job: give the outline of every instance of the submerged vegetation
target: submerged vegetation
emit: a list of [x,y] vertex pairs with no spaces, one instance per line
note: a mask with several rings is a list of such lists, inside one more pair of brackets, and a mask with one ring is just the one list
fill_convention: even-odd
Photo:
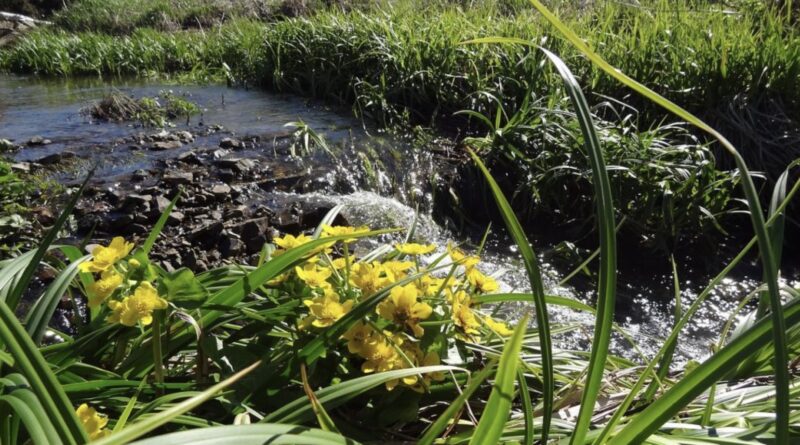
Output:
[[[669,15],[645,26],[649,10],[599,4],[593,14],[573,10],[559,11],[568,25],[535,0],[539,15],[504,4],[493,16],[451,8],[392,10],[388,14],[321,12],[311,18],[284,21],[267,26],[254,21],[232,21],[210,31],[167,34],[154,30],[135,30],[123,36],[45,30],[29,36],[0,57],[3,67],[47,73],[144,73],[153,69],[166,72],[215,69],[228,78],[304,93],[346,104],[385,125],[426,125],[461,129],[459,140],[520,253],[531,292],[505,292],[481,267],[482,244],[475,250],[418,243],[414,231],[334,225],[340,206],[330,211],[312,233],[273,233],[252,264],[231,264],[203,271],[164,269],[153,260],[161,232],[181,198],[178,190],[145,240],[134,243],[121,237],[89,249],[53,244],[89,180],[71,198],[37,248],[0,263],[0,443],[169,443],[255,444],[260,443],[335,444],[405,442],[428,444],[705,444],[788,443],[799,440],[800,290],[778,282],[789,202],[800,187],[789,179],[800,160],[780,164],[765,213],[750,169],[733,144],[701,119],[735,98],[781,100],[788,111],[797,106],[798,36],[789,12],[771,9],[764,17],[742,8],[735,16],[712,14],[697,16],[683,26]],[[682,305],[676,268],[674,325],[654,356],[641,355],[631,334],[614,322],[622,217],[643,233],[659,232],[663,244],[679,244],[682,229],[695,234],[711,226],[724,230],[723,214],[747,211],[755,236],[686,308]],[[598,233],[596,299],[590,306],[545,288],[538,257],[518,216],[531,212],[525,205],[547,213],[561,212]],[[764,284],[743,300],[703,362],[676,368],[673,351],[712,291],[757,245]],[[558,336],[587,331],[581,324],[551,324],[555,306],[595,316],[590,350],[564,350],[553,345]],[[323,138],[302,121],[292,122],[292,155],[328,146]],[[47,325],[63,296],[73,308],[74,333],[57,332]],[[608,349],[615,331],[636,352],[634,360],[618,357]],[[116,98],[98,110],[112,117],[140,102]],[[501,320],[503,304],[522,301],[525,309],[518,319]],[[42,266],[57,273],[42,290],[31,280]],[[721,171],[716,157],[732,160],[737,170]],[[542,35],[546,19],[564,40]],[[626,106],[602,94],[622,95],[635,92]],[[697,128],[668,123],[666,112]],[[0,168],[0,185],[16,178]]]
[[200,112],[199,107],[194,103],[169,91],[162,91],[158,97],[145,97],[137,99],[123,93],[115,92],[109,94],[99,101],[86,108],[83,112],[95,119],[109,121],[136,121],[145,126],[163,127],[172,119],[185,118],[187,123],[191,116]]

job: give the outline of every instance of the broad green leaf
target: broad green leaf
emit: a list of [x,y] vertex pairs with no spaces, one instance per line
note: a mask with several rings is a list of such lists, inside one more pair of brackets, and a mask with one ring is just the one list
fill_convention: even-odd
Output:
[[193,272],[187,268],[183,267],[171,273],[167,273],[160,278],[159,285],[163,287],[163,292],[158,292],[162,295],[169,301],[175,302],[186,301],[201,301],[206,298],[207,292]]

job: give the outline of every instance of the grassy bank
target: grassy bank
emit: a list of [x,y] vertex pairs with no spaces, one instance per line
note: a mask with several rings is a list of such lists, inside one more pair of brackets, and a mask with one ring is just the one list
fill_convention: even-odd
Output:
[[[419,125],[445,129],[483,152],[496,170],[510,173],[503,181],[507,190],[517,192],[516,204],[532,217],[556,214],[555,222],[585,224],[592,211],[586,163],[580,155],[581,137],[573,120],[564,117],[562,85],[537,50],[509,45],[463,44],[467,40],[489,36],[514,36],[539,43],[564,57],[582,81],[597,118],[615,170],[613,181],[622,202],[632,203],[619,211],[630,218],[632,234],[649,238],[658,233],[657,246],[669,246],[682,237],[714,231],[725,216],[738,210],[733,189],[738,178],[726,156],[720,157],[691,134],[670,124],[666,114],[600,73],[566,44],[523,2],[481,3],[465,10],[452,3],[433,5],[410,2],[344,11],[337,7],[319,10],[308,17],[265,23],[255,17],[213,21],[213,2],[181,2],[167,14],[164,1],[155,0],[131,6],[77,2],[54,17],[58,26],[31,34],[8,51],[0,52],[0,66],[11,71],[58,75],[177,75],[199,80],[219,79],[301,94],[352,107],[357,114],[385,126]],[[774,11],[749,6],[725,12],[713,3],[653,2],[637,7],[599,1],[587,10],[564,6],[557,12],[612,64],[721,128],[741,149],[748,163],[774,179],[800,152],[800,125],[795,117],[800,109],[800,33]],[[202,3],[207,9],[203,20],[220,26],[166,26],[154,17],[176,24],[197,13]],[[226,12],[234,17],[249,16],[234,1]]]

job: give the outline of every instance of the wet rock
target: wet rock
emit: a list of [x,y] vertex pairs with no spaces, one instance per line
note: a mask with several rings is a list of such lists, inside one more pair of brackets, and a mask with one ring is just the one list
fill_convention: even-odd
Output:
[[232,190],[231,187],[226,184],[217,184],[212,187],[211,192],[214,196],[217,201],[224,201],[230,199]]
[[129,211],[131,211],[143,208],[149,203],[153,196],[145,195],[133,194],[129,194],[124,199],[122,207]]
[[219,147],[226,149],[241,149],[245,147],[244,142],[237,139],[229,138],[224,138],[220,140]]
[[178,161],[184,163],[194,165],[202,165],[203,163],[199,156],[195,151],[188,151],[180,154],[177,158]]
[[127,232],[128,234],[132,234],[141,235],[149,233],[149,228],[143,224],[135,223],[127,227]]
[[62,162],[66,160],[76,158],[75,152],[65,151],[60,153],[54,153],[40,158],[37,162],[43,165],[54,165]]
[[239,237],[234,234],[229,233],[225,233],[221,236],[218,248],[220,253],[223,258],[231,258],[242,254],[245,246],[239,238]]
[[247,211],[247,207],[243,205],[228,209],[227,209],[223,215],[226,221],[234,220],[245,217]]
[[174,226],[176,226],[182,224],[185,218],[185,216],[182,212],[176,211],[172,211],[174,212],[171,212],[167,219],[167,225]]
[[217,172],[217,177],[222,181],[226,183],[230,183],[234,181],[235,177],[236,176],[232,170],[228,169],[222,169]]
[[179,148],[183,145],[180,141],[159,141],[161,142],[156,142],[151,145],[150,149],[154,151],[162,151],[171,150]]
[[14,163],[10,164],[11,170],[20,173],[30,173],[32,169],[30,163],[26,162],[22,162],[18,163]]
[[255,168],[256,164],[254,160],[243,158],[230,158],[226,159],[220,159],[214,162],[216,166],[222,169],[231,169],[234,173],[243,174],[248,172]]
[[165,212],[171,201],[163,196],[152,196],[150,202],[150,212],[154,214],[159,216]]
[[302,227],[299,216],[289,210],[284,210],[278,213],[275,219],[274,224],[282,233],[296,233],[300,232]]
[[190,184],[194,182],[194,176],[192,172],[174,171],[169,171],[171,172],[166,172],[162,178],[165,183],[172,185],[183,185]]
[[194,141],[194,136],[188,131],[179,131],[175,133],[175,135],[180,141],[185,143],[189,143]]
[[129,214],[120,214],[111,217],[109,222],[111,227],[114,230],[125,231],[134,223],[134,219],[133,215]]
[[224,228],[222,221],[205,220],[200,227],[197,228],[188,233],[188,239],[191,241],[196,241],[205,245],[209,245],[213,244],[223,230]]
[[152,175],[148,171],[143,169],[139,169],[139,170],[134,171],[131,176],[131,180],[135,182],[140,182],[146,179]]
[[13,151],[17,149],[16,145],[14,144],[9,140],[0,138],[0,152],[8,152]]
[[38,146],[47,145],[52,143],[52,141],[41,136],[35,136],[28,140],[27,145],[30,146]]

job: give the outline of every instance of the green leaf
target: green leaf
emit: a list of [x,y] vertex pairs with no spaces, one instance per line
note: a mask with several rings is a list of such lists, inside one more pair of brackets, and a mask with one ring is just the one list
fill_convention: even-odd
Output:
[[72,263],[56,277],[56,278],[48,287],[44,294],[38,299],[28,314],[25,321],[27,327],[27,331],[35,343],[39,344],[58,305],[62,297],[66,292],[75,277],[79,274],[78,265],[83,262],[91,258],[91,256],[87,255]]
[[171,273],[167,273],[160,278],[160,287],[163,286],[163,290],[158,293],[162,295],[169,301],[203,301],[207,296],[207,292],[193,272],[187,268],[183,267]]
[[158,416],[152,416],[128,425],[120,431],[114,432],[110,435],[93,442],[94,445],[123,445],[154,430],[159,427],[170,422],[175,418],[197,407],[206,401],[214,397],[221,391],[239,380],[260,365],[262,361],[258,361],[199,394],[160,412]]
[[250,424],[246,425],[233,425],[198,429],[168,434],[136,442],[133,445],[161,445],[184,444],[220,445],[262,445],[266,444],[275,445],[357,445],[357,443],[338,434],[296,425],[266,424]]
[[522,256],[531,286],[542,360],[543,424],[541,442],[547,443],[552,416],[554,393],[554,377],[551,334],[544,286],[537,258],[530,243],[503,192],[479,157],[470,151],[470,155],[483,173],[489,185],[509,233],[517,245]]
[[[428,373],[451,371],[466,371],[461,368],[450,366],[440,365],[396,370],[368,375],[343,382],[322,389],[316,392],[316,396],[322,405],[329,409],[339,406],[354,397],[389,381],[409,376]],[[305,395],[285,405],[281,408],[267,415],[260,421],[266,423],[272,422],[283,423],[300,423],[313,418],[313,411]]]
[[512,335],[505,344],[498,366],[494,384],[485,408],[471,439],[470,445],[494,445],[498,443],[504,431],[511,409],[511,405],[514,398],[514,388],[523,340],[527,327],[528,318],[527,315],[520,320]]
[[63,390],[60,384],[42,355],[5,301],[0,300],[0,339],[14,358],[16,367],[28,382],[33,392],[42,405],[45,413],[51,421],[62,440],[69,444],[81,444],[87,442],[88,438],[75,413],[75,409]]

